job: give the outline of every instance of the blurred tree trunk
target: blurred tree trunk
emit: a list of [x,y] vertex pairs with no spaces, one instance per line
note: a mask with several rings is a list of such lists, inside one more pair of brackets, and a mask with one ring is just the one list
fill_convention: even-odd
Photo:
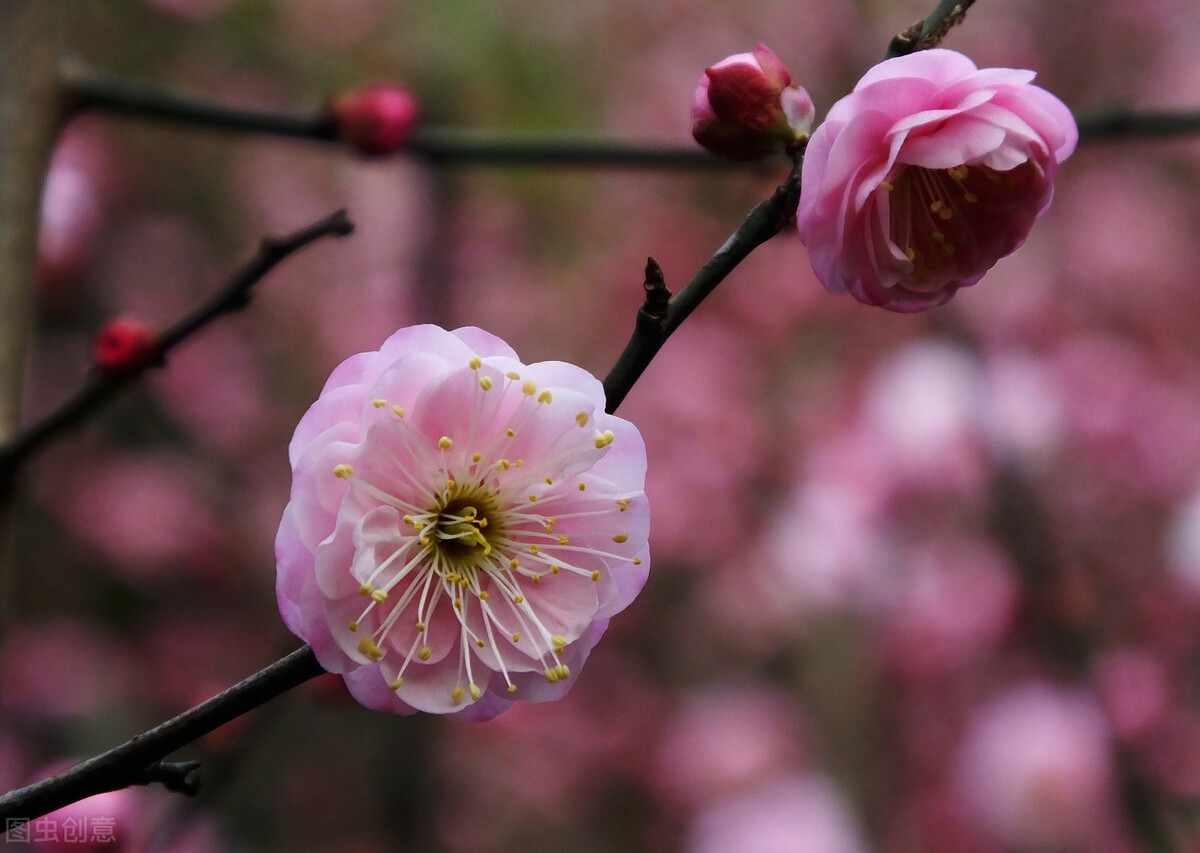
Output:
[[[40,192],[59,117],[56,78],[59,47],[60,4],[55,0],[0,0],[0,442],[8,441],[18,428],[24,362],[30,325]],[[13,519],[11,494],[0,494],[0,629],[7,620],[13,576]]]

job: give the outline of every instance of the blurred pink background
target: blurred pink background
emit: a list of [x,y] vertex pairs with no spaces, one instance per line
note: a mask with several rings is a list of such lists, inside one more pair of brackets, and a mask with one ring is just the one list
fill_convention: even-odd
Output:
[[[205,791],[194,802],[153,789],[124,792],[108,806],[121,832],[105,849],[348,851],[749,851],[763,853],[957,853],[1200,850],[1192,815],[1200,781],[1200,139],[1168,142],[1084,142],[1062,171],[1055,204],[1024,247],[943,309],[902,317],[823,293],[791,228],[755,253],[675,335],[621,408],[649,445],[653,567],[644,595],[616,620],[567,699],[476,724],[372,713],[353,704],[334,677],[319,679],[179,753],[205,762]],[[404,156],[368,162],[320,143],[234,136],[89,114],[66,128],[47,179],[26,418],[46,412],[84,380],[91,337],[106,320],[129,312],[163,328],[220,285],[266,233],[290,231],[344,206],[359,227],[352,238],[315,244],[263,280],[249,309],[193,338],[157,373],[28,466],[22,492],[17,614],[0,655],[0,784],[13,788],[68,760],[103,750],[245,677],[298,645],[275,612],[272,539],[289,491],[286,441],[336,363],[412,322],[482,326],[506,339],[526,361],[562,358],[604,376],[631,332],[647,254],[677,290],[787,171],[701,173],[433,166]],[[690,95],[705,65],[767,41],[824,112],[931,2],[863,0],[684,2],[122,0],[65,4],[66,52],[96,68],[246,106],[311,111],[332,91],[387,78],[413,89],[430,123],[487,130],[568,131],[688,146]],[[982,64],[1027,67],[1070,106],[1200,107],[1200,7],[1190,0],[980,0],[946,43]],[[1170,849],[1148,846],[1159,830],[1174,839]]]

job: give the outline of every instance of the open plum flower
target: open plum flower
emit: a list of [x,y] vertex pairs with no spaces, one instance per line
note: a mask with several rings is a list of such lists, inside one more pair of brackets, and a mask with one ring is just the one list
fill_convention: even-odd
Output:
[[630,604],[647,579],[649,511],[643,489],[646,464],[645,447],[633,424],[604,412],[603,386],[583,369],[557,361],[523,365],[505,342],[475,327],[448,331],[426,324],[397,331],[377,351],[354,355],[335,369],[318,399],[300,421],[289,449],[294,486],[276,538],[278,604],[287,627],[310,644],[324,669],[342,674],[353,696],[368,707],[405,713],[417,710],[484,720],[503,712],[516,700],[544,701],[562,696],[614,615]]
[[976,283],[998,260],[1018,248],[1051,201],[1058,165],[1073,152],[1079,134],[1068,108],[1052,94],[1031,84],[1035,72],[1015,69],[978,69],[965,55],[935,48],[888,60],[870,70],[850,94],[836,103],[811,138],[805,154],[797,225],[818,278],[830,292],[849,292],[860,301],[900,312],[916,312],[948,301],[959,288]]

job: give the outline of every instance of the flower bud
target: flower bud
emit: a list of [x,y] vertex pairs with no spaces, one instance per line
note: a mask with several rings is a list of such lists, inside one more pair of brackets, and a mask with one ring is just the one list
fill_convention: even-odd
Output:
[[333,96],[328,103],[327,112],[339,138],[366,156],[381,156],[395,153],[406,147],[419,114],[418,104],[414,96],[406,90],[393,84],[379,83]]
[[93,341],[93,361],[102,372],[111,375],[134,372],[157,361],[159,354],[157,337],[147,324],[135,317],[122,317],[111,321],[100,330]]
[[731,160],[742,161],[762,158],[786,149],[807,139],[815,117],[815,109],[808,92],[793,83],[790,73],[773,51],[760,43],[753,52],[733,55],[706,70],[697,87],[692,104],[693,136],[698,143],[714,154]]

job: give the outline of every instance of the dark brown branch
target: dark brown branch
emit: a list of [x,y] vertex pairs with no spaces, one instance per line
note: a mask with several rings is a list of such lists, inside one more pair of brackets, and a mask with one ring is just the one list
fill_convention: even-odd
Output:
[[664,316],[651,299],[661,299],[661,292],[649,282],[652,272],[648,263],[646,303],[639,309],[633,335],[604,381],[608,413],[614,412],[665,342],[675,330],[751,251],[780,232],[795,213],[799,197],[802,153],[796,152],[792,172],[767,200],[759,204],[728,240],[704,265],[680,292],[668,301]]
[[90,796],[139,784],[158,782],[185,793],[196,793],[196,763],[162,764],[161,758],[291,689],[323,673],[310,647],[306,645],[198,706],[108,751],[43,780],[0,797],[0,819],[9,828]]
[[251,288],[284,259],[311,243],[325,236],[344,236],[354,229],[343,210],[284,237],[264,239],[256,256],[233,276],[224,287],[207,302],[169,328],[159,337],[156,357],[141,361],[136,369],[111,373],[95,372],[77,393],[45,418],[22,431],[10,442],[0,446],[0,495],[10,485],[20,465],[55,436],[78,423],[151,367],[163,364],[167,353],[177,345],[220,316],[238,311],[249,302]]

